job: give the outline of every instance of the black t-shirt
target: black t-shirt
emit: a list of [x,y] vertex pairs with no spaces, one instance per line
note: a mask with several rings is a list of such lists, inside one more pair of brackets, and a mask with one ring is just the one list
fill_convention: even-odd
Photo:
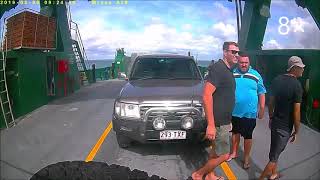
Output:
[[232,69],[229,69],[223,61],[224,60],[219,60],[219,61],[211,65],[210,68],[207,78],[207,82],[209,82],[215,86],[216,88],[215,92],[213,94],[213,109],[215,122],[215,126],[217,126],[226,125],[231,123],[231,117],[235,102],[235,81],[233,77]]
[[293,109],[294,103],[301,103],[302,99],[302,95],[303,91],[300,83],[295,77],[287,75],[279,75],[272,81],[271,88],[271,92],[270,90],[271,96],[275,96],[275,106],[271,127],[273,129],[281,129],[290,132],[292,131],[294,122],[293,121]]

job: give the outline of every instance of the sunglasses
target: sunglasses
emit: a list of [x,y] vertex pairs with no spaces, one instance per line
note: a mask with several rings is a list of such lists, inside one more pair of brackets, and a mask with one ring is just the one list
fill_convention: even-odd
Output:
[[229,50],[227,51],[231,51],[232,54],[236,54],[240,51],[233,50]]

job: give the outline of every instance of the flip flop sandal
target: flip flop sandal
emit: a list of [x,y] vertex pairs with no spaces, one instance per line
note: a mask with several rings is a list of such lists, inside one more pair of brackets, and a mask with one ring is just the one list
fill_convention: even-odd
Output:
[[276,177],[271,179],[271,177],[270,179],[271,175],[268,179],[269,180],[276,180],[280,179],[280,178],[282,175],[278,173]]
[[226,160],[228,162],[232,160],[233,159],[237,158],[237,156],[235,157],[231,157]]
[[[216,176],[218,177],[214,180],[223,180],[226,179],[222,176]],[[207,173],[209,174],[204,175],[202,179],[205,180],[206,180],[207,176],[211,173]]]
[[250,168],[250,163],[243,163],[243,169],[247,169],[246,170]]
[[224,180],[224,177],[220,176],[215,180]]
[[224,177],[220,176],[215,180],[224,180]]

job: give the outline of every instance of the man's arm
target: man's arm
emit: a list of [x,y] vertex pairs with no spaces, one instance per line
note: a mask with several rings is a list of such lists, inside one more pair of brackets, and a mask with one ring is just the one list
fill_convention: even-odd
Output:
[[258,99],[259,99],[259,103],[258,106],[259,104],[258,118],[261,119],[263,118],[265,109],[265,96],[266,92],[267,92],[263,82],[263,80],[260,74],[257,71],[257,74],[259,78],[257,89]]
[[291,135],[292,138],[290,142],[294,142],[296,139],[296,134],[298,134],[300,126],[301,115],[300,111],[302,99],[303,90],[300,83],[298,83],[294,92],[294,96],[293,111],[293,115],[294,131]]
[[295,141],[295,135],[298,134],[300,126],[301,117],[300,114],[301,116],[300,111],[301,103],[294,103],[294,108],[293,106],[294,110],[293,115],[294,127],[294,131],[291,136],[293,136],[292,140],[291,141],[291,142]]
[[274,96],[270,96],[269,105],[268,104],[269,119],[269,128],[271,128],[271,124],[273,116],[274,110],[274,103],[275,99]]
[[207,122],[207,126],[206,137],[210,140],[214,140],[215,138],[216,131],[215,126],[214,114],[213,109],[213,98],[212,94],[215,92],[216,88],[214,85],[208,82],[206,82],[204,86],[203,96],[203,100],[204,108],[206,116]]
[[258,118],[261,119],[263,118],[265,109],[265,94],[263,93],[261,94],[259,94],[259,105]]
[[294,124],[295,132],[298,133],[300,126],[301,115],[300,112],[301,103],[294,103],[294,116],[293,114]]

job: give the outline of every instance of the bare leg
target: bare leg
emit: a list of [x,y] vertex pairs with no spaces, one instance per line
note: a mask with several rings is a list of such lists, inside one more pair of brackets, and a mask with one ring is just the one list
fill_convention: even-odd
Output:
[[193,172],[191,177],[192,177],[193,180],[203,180],[203,175],[205,174],[200,174],[196,171],[197,172]]
[[238,152],[240,140],[240,135],[241,134],[237,133],[238,134],[232,133],[232,140],[231,151],[230,156],[228,160],[232,160],[231,159],[236,157],[238,156]]
[[[227,160],[229,156],[229,154],[225,154],[220,156],[219,156],[215,158],[209,159],[205,165],[198,170],[193,173],[192,174],[192,178],[196,180],[198,180],[202,179],[202,177],[210,172],[213,173],[212,171],[219,165],[223,162]],[[212,177],[216,177],[215,174],[211,174]]]
[[224,177],[222,176],[217,176],[212,172],[211,172],[208,174],[207,175],[205,178],[205,180],[224,180]]
[[266,177],[272,174],[272,172],[275,168],[277,165],[275,162],[268,162],[268,163],[265,168],[261,175],[260,174],[259,180],[262,180]]
[[278,172],[277,171],[277,165],[276,163],[273,169],[272,168],[272,173],[270,177],[270,179],[274,179],[278,176],[279,176]]
[[216,153],[214,145],[213,146],[212,144],[211,149],[209,153],[209,157],[207,158],[212,159],[220,157],[216,154]]
[[250,153],[252,145],[252,139],[244,139],[244,163],[247,164],[249,163]]

